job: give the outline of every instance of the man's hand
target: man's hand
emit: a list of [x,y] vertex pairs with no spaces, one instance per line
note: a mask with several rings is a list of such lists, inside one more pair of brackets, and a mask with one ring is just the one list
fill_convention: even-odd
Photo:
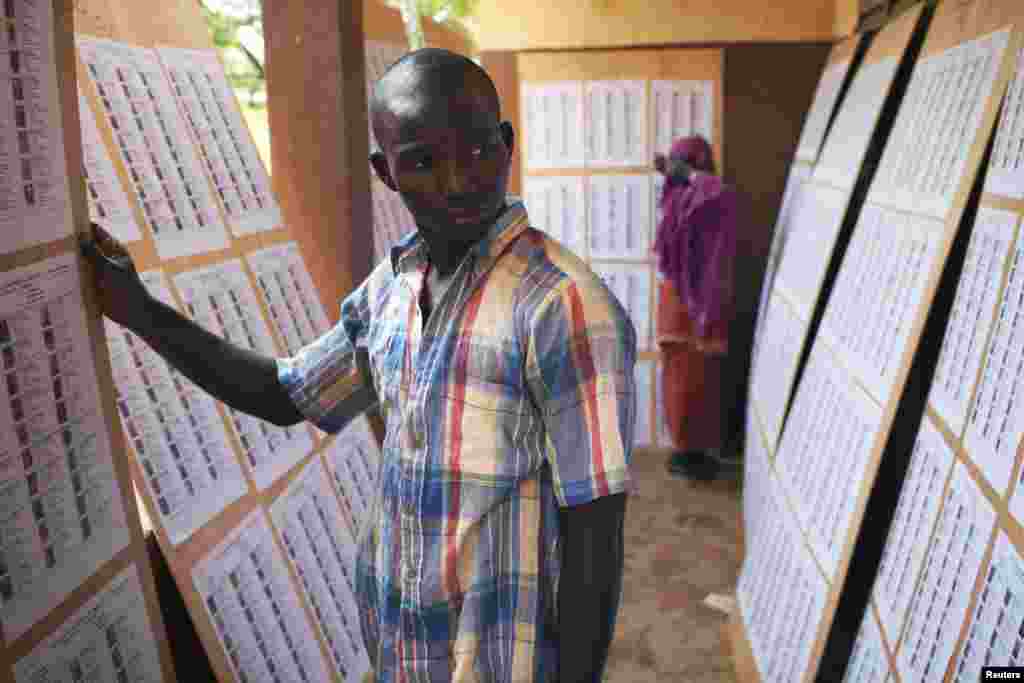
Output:
[[94,282],[98,301],[103,313],[114,322],[134,331],[145,318],[145,309],[149,295],[137,272],[133,261],[126,248],[98,225],[92,224],[88,235],[83,236],[80,243],[83,253],[93,266],[95,275]]
[[362,683],[375,683],[376,679],[374,672],[372,670],[365,673],[362,678]]

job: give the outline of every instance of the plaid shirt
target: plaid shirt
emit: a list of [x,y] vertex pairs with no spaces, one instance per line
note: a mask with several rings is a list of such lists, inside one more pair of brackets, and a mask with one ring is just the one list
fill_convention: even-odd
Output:
[[[529,225],[524,206],[516,200],[465,259],[424,327],[418,302],[427,269],[426,246],[415,232],[401,241],[368,279],[343,302],[338,326],[292,358],[279,361],[279,378],[303,414],[327,432],[337,432],[355,415],[378,403],[387,427],[374,506],[360,536],[356,575],[364,637],[380,683],[546,683],[558,680],[557,594],[560,559],[558,507],[578,505],[632,489],[629,471],[636,407],[634,384],[636,333],[624,309],[596,275],[577,256]],[[357,347],[369,352],[369,378],[356,360]]]

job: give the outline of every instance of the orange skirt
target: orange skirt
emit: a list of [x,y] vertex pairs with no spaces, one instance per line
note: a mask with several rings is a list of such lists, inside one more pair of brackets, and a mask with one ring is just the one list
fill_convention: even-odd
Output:
[[714,325],[702,336],[696,336],[687,308],[678,295],[675,287],[670,281],[660,281],[659,286],[659,303],[657,321],[657,340],[662,353],[662,387],[666,425],[672,438],[674,449],[678,451],[721,448],[723,442],[722,403],[722,371],[728,348],[728,322]]

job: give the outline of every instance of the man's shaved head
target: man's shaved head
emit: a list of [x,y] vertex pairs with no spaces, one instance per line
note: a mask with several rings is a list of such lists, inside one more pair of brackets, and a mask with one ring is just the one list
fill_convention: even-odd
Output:
[[441,48],[424,48],[406,54],[388,68],[374,87],[369,115],[379,144],[384,145],[393,138],[396,124],[425,116],[444,108],[446,103],[458,98],[472,97],[479,108],[491,111],[497,121],[500,117],[500,103],[494,83],[483,69],[469,58]]
[[500,121],[500,107],[495,84],[480,66],[463,56],[442,49],[430,48],[411,52],[391,65],[375,86],[370,111],[378,148],[369,159],[381,181],[399,194],[416,221],[419,232],[429,244],[432,262],[442,271],[455,266],[471,245],[477,242],[504,210],[514,137],[511,123]]

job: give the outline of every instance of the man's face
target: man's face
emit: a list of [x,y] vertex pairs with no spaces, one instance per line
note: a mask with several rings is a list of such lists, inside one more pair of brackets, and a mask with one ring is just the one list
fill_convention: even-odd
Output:
[[388,111],[378,114],[377,127],[383,154],[373,157],[375,169],[383,181],[399,192],[419,227],[434,244],[465,244],[480,239],[503,209],[508,181],[513,138],[511,125],[499,122],[495,105],[486,88],[467,79],[462,86],[449,93],[431,93],[411,88],[396,92],[389,100]]

